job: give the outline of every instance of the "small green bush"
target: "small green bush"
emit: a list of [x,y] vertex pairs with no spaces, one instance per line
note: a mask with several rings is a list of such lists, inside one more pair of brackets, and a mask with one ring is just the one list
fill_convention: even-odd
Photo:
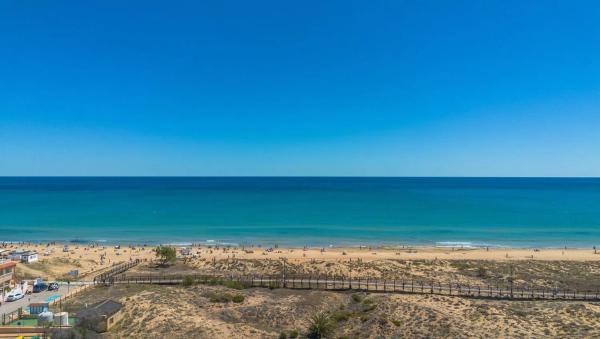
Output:
[[237,295],[233,295],[232,300],[235,303],[242,303],[245,299],[245,297],[244,296],[240,294],[235,294]]
[[231,295],[224,293],[210,293],[208,296],[210,301],[213,302],[223,302],[221,303],[230,302],[231,300]]
[[244,285],[241,282],[237,281],[224,281],[223,285],[226,287],[233,289],[237,289],[239,290],[244,289]]
[[362,302],[364,298],[363,297],[363,296],[357,293],[353,293],[352,296],[351,295],[353,301],[358,303]]
[[208,293],[207,296],[211,302],[227,303],[228,302],[242,303],[245,299],[244,295],[238,294],[232,294],[220,292],[211,292],[213,293]]
[[222,285],[223,283],[224,282],[220,279],[216,278],[210,278],[212,279],[208,279],[207,282],[208,285],[214,285],[212,286],[218,285]]
[[352,316],[352,312],[339,310],[341,311],[337,311],[331,314],[331,319],[335,322],[339,322],[346,321]]
[[289,335],[289,338],[294,339],[298,337],[299,336],[299,332],[296,330],[292,330]]
[[377,304],[366,304],[368,305],[363,305],[362,311],[364,312],[368,312],[374,310],[377,306]]
[[236,289],[240,290],[246,288],[246,287],[242,282],[238,281],[221,279],[222,278],[216,278],[212,277],[214,278],[206,278],[199,281],[201,283],[212,286],[217,286],[219,285],[227,287],[232,289]]
[[184,287],[188,287],[193,285],[195,282],[194,278],[191,276],[185,276],[183,279],[182,284]]
[[391,321],[395,326],[400,327],[402,324],[403,323],[399,320],[393,319]]
[[172,264],[176,262],[176,249],[172,247],[160,246],[156,248],[155,249],[155,254],[158,259],[163,266],[167,264]]
[[333,324],[331,318],[329,314],[325,312],[321,312],[312,316],[310,320],[310,324],[307,337],[313,339],[328,338],[333,331]]
[[488,273],[485,267],[480,266],[477,270],[477,277],[483,278],[487,277]]

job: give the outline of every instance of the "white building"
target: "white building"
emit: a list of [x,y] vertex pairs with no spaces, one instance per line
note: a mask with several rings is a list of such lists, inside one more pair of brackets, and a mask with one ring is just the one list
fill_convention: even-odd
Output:
[[21,258],[21,262],[26,263],[38,262],[38,256],[37,252],[33,251],[29,251],[29,252],[24,253]]
[[14,261],[21,261],[22,255],[28,251],[22,250],[14,250],[16,251],[12,251],[8,254],[8,258]]
[[24,263],[30,263],[38,261],[38,255],[36,251],[30,251],[18,250],[10,253],[9,256],[10,259],[16,261],[20,261]]

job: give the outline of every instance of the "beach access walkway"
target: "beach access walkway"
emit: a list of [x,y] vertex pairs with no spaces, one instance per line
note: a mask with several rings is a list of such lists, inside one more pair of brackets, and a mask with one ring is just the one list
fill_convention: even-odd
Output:
[[390,293],[419,294],[428,294],[488,299],[523,300],[555,300],[600,302],[600,291],[581,291],[565,289],[533,289],[496,285],[475,285],[443,283],[432,281],[404,280],[399,279],[391,280],[356,278],[341,276],[284,276],[236,275],[207,275],[203,274],[183,275],[172,274],[166,275],[155,274],[141,275],[130,275],[121,273],[109,276],[104,280],[97,280],[96,284],[181,284],[185,281],[202,284],[224,284],[228,282],[236,282],[247,288],[255,287],[272,288],[303,289],[342,291],[356,291]]

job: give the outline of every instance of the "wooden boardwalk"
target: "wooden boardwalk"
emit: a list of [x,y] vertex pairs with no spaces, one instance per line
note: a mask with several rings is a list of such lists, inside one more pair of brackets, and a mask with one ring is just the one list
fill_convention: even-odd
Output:
[[93,280],[94,284],[99,284],[108,282],[111,278],[118,274],[120,274],[139,264],[141,262],[140,258],[132,261],[115,265],[109,269],[100,274],[95,276]]
[[225,276],[196,274],[190,275],[129,275],[123,273],[112,275],[102,283],[109,284],[181,284],[186,279],[193,279],[194,283],[207,284],[222,284],[227,281],[239,283],[246,287],[328,290],[339,291],[357,291],[391,293],[420,294],[429,294],[491,299],[524,300],[559,300],[582,301],[600,301],[600,295],[598,291],[589,291],[512,288],[508,286],[475,285],[440,283],[433,281],[368,279],[342,277],[338,276],[278,276],[234,275]]

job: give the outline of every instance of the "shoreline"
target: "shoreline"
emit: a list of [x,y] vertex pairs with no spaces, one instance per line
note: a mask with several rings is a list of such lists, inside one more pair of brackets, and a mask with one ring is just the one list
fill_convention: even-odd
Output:
[[258,245],[250,246],[232,246],[196,244],[142,244],[74,243],[57,241],[49,243],[25,242],[0,242],[0,250],[34,250],[38,252],[40,260],[59,256],[65,258],[94,260],[102,254],[108,261],[124,260],[140,258],[145,259],[154,259],[154,249],[158,246],[167,246],[176,248],[180,257],[183,249],[188,249],[190,257],[213,259],[274,259],[309,260],[313,259],[338,260],[358,259],[365,260],[493,260],[501,261],[510,260],[568,260],[583,261],[600,260],[600,249],[567,247],[559,248],[466,247],[406,246],[361,246],[317,247],[263,246]]
[[360,249],[369,248],[383,250],[400,250],[413,249],[420,250],[435,249],[446,250],[450,249],[457,250],[461,249],[466,250],[514,250],[594,250],[597,248],[600,253],[600,246],[591,245],[585,246],[578,245],[544,246],[535,246],[525,245],[521,246],[492,244],[480,244],[467,241],[458,241],[454,242],[448,241],[429,243],[409,243],[365,242],[361,244],[348,243],[321,245],[314,244],[300,245],[288,245],[287,242],[266,241],[260,242],[242,242],[238,243],[226,241],[205,240],[203,241],[169,241],[157,242],[159,241],[101,240],[96,241],[90,240],[34,240],[30,241],[0,240],[0,248],[13,245],[20,245],[25,246],[29,245],[94,246],[98,247],[103,246],[152,247],[161,246],[186,247],[247,248],[267,249],[269,248],[292,249]]
[[[280,262],[303,266],[320,265],[326,270],[347,267],[364,263],[396,265],[401,262],[423,262],[431,264],[440,264],[443,268],[451,262],[469,261],[492,262],[549,262],[596,263],[600,262],[600,252],[593,249],[579,249],[571,248],[563,249],[483,248],[451,248],[407,246],[403,247],[342,247],[320,248],[265,247],[229,247],[200,245],[202,246],[175,246],[178,257],[192,268],[210,266],[217,262],[226,265],[233,265],[245,261],[251,266],[260,267]],[[14,250],[22,250],[37,251],[39,261],[31,263],[17,263],[17,270],[21,277],[33,278],[42,277],[52,280],[61,280],[69,279],[69,273],[76,269],[76,279],[90,279],[98,272],[115,264],[139,259],[144,262],[156,261],[155,249],[156,245],[141,246],[135,245],[125,245],[117,246],[105,244],[100,245],[64,243],[57,242],[52,244],[42,243],[21,243],[1,244],[0,250],[5,250],[5,254]]]

